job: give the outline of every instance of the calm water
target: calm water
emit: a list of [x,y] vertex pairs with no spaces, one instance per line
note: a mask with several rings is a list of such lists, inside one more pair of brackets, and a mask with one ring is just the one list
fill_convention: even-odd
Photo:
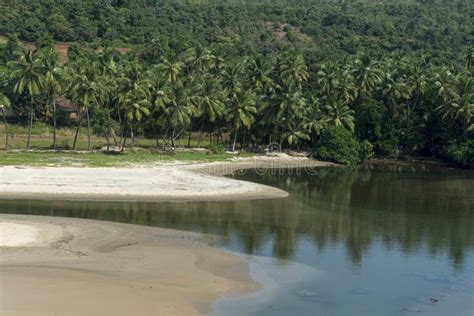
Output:
[[291,192],[288,199],[230,202],[152,203],[45,202],[41,201],[0,201],[0,213],[10,213],[62,216],[106,220],[172,228],[217,234],[225,237],[219,245],[231,251],[249,257],[252,275],[266,286],[264,290],[247,296],[221,299],[216,303],[213,315],[474,315],[474,172],[421,167],[398,167],[390,169],[369,168],[356,171],[336,169],[314,171],[310,174],[299,170],[248,171],[233,177],[272,185]]

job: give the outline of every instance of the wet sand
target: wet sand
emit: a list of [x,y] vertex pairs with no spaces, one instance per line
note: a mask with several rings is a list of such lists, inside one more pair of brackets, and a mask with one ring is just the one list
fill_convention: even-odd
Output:
[[[10,215],[0,215],[0,222],[3,228],[16,231],[17,245],[7,238],[0,239],[0,315],[202,315],[208,312],[213,301],[224,295],[245,293],[257,289],[258,285],[250,278],[247,264],[243,259],[211,246],[212,238],[197,234],[150,227],[86,220],[49,217]],[[31,229],[37,231],[32,238]]]
[[[214,238],[192,233],[141,226],[78,219],[0,214],[0,315],[203,315],[209,312],[212,302],[225,295],[249,293],[260,286],[250,278],[248,263],[242,258],[211,246]],[[0,199],[92,200],[161,201],[222,200],[282,198],[288,195],[285,191],[259,184],[222,177],[237,170],[253,168],[286,168],[290,167],[315,168],[335,165],[304,158],[280,156],[245,158],[227,162],[205,163],[176,162],[128,168],[0,167]]]

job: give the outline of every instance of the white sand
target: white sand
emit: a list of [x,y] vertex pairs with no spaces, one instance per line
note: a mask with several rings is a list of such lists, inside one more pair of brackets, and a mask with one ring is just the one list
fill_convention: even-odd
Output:
[[0,221],[0,247],[45,247],[59,240],[63,235],[63,229],[61,226],[48,223],[41,223],[25,221],[17,222],[19,221]]
[[0,246],[13,247],[18,246],[22,246],[36,241],[39,230],[38,228],[30,225],[20,224],[8,222],[0,222]]
[[47,167],[0,167],[0,199],[35,199],[88,200],[167,201],[186,200],[224,200],[274,198],[280,198],[288,195],[285,191],[275,188],[245,181],[239,181],[215,175],[223,175],[238,169],[255,168],[290,167],[292,166],[315,167],[329,166],[334,164],[311,160],[306,158],[265,158],[256,158],[220,163],[191,163],[175,162],[166,164],[137,167],[115,168]]

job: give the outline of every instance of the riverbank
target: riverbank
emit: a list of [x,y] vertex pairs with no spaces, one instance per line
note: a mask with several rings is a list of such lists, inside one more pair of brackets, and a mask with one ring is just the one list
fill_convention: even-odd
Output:
[[0,220],[1,229],[0,236],[0,315],[106,315],[202,315],[208,312],[213,301],[224,295],[246,293],[259,287],[250,277],[247,264],[243,259],[210,246],[212,238],[197,234],[158,228],[87,220],[50,217],[11,215],[1,215]]
[[72,200],[135,201],[155,202],[160,201],[236,200],[248,199],[279,198],[287,197],[288,193],[279,189],[259,184],[222,177],[222,175],[230,174],[236,170],[254,168],[286,168],[290,167],[315,168],[333,166],[333,163],[319,161],[303,157],[293,157],[286,155],[271,156],[260,156],[241,158],[220,162],[196,162],[176,161],[139,165],[132,167],[88,168],[78,167],[45,167],[23,166],[5,166],[0,168],[0,199]]

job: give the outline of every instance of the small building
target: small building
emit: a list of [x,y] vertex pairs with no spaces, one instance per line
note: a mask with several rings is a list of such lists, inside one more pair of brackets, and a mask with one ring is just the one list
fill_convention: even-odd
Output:
[[69,114],[68,116],[69,118],[74,120],[78,119],[78,115],[77,115],[79,108],[79,106],[75,103],[70,100],[63,97],[57,97],[56,100],[56,104],[57,108]]
[[16,117],[15,111],[14,113],[12,110],[7,109],[3,109],[3,111],[0,111],[0,117],[3,117],[3,113],[4,113],[6,118],[12,118]]
[[[74,120],[78,118],[77,111],[78,113],[79,106],[70,100],[66,98],[62,97],[57,97],[56,100],[56,105],[58,110],[68,113],[68,118]],[[13,119],[18,117],[17,113],[16,113],[12,110],[4,109],[5,115],[6,118]],[[0,112],[0,117],[3,117],[1,110]]]

